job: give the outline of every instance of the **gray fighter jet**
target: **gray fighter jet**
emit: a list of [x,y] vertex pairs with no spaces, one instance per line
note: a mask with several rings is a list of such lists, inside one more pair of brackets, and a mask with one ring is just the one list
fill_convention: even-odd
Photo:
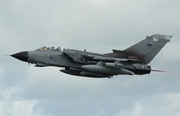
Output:
[[148,65],[158,53],[164,46],[168,41],[169,43],[172,36],[168,35],[154,34],[156,35],[148,36],[145,39],[138,43],[124,50],[113,50],[113,53],[100,54],[96,53],[88,52],[85,50],[83,51],[71,49],[63,49],[62,52],[60,47],[54,48],[56,47],[47,47],[45,46],[36,50],[32,51],[27,51],[21,52],[11,55],[11,56],[20,60],[23,61],[30,63],[35,64],[35,67],[44,67],[51,66],[62,67],[65,69],[60,70],[61,72],[72,75],[88,77],[101,78],[107,77],[110,78],[115,75],[141,75],[148,74],[152,71],[157,71],[159,70],[152,70],[150,65]]

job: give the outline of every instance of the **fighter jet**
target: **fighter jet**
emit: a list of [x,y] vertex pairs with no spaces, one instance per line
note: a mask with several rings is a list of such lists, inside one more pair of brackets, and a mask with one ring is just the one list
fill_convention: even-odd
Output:
[[88,77],[99,78],[106,78],[106,77],[110,78],[116,75],[140,75],[149,74],[153,71],[159,71],[157,70],[152,70],[149,64],[158,53],[164,46],[168,41],[169,43],[172,36],[170,35],[166,35],[156,34],[151,36],[147,36],[146,39],[145,39],[134,45],[124,50],[115,50],[114,48],[112,53],[101,54],[97,53],[88,52],[85,50],[66,49],[61,50],[60,46],[56,48],[54,47],[47,47],[45,46],[40,48],[33,51],[25,51],[21,52],[11,55],[13,57],[22,61],[34,64],[35,67],[45,67],[49,66],[64,67],[60,71],[67,74],[78,76]]

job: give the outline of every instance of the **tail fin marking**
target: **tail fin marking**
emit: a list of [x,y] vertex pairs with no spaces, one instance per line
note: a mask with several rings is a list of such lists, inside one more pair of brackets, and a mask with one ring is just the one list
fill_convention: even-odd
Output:
[[144,63],[148,64],[149,63],[153,60],[153,59],[165,45],[168,41],[169,43],[172,36],[168,35],[154,34],[156,35],[148,36],[147,35],[146,39],[124,50],[124,52],[126,52],[129,56],[133,55],[131,56],[136,56],[140,59],[144,61]]

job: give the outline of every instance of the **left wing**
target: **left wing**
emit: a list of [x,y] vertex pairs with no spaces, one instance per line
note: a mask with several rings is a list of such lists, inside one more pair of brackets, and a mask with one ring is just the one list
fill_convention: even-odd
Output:
[[92,53],[79,51],[75,50],[67,50],[62,52],[64,53],[64,54],[69,57],[74,61],[80,63],[90,63],[94,61],[98,61],[96,63],[99,61],[113,62],[117,61],[126,62],[142,62],[142,60],[134,59],[117,58],[115,57],[109,57],[99,54]]
[[134,59],[128,59],[122,58],[108,57],[104,56],[90,55],[80,55],[82,56],[86,58],[87,58],[97,61],[111,61],[109,62],[117,61],[128,62],[126,61],[137,62],[142,62],[142,60]]

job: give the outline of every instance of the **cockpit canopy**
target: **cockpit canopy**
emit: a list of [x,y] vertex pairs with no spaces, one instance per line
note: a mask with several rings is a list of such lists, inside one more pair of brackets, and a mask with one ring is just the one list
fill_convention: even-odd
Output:
[[43,47],[42,47],[36,50],[37,51],[61,51],[61,47],[55,47],[53,46],[49,47],[45,46]]

